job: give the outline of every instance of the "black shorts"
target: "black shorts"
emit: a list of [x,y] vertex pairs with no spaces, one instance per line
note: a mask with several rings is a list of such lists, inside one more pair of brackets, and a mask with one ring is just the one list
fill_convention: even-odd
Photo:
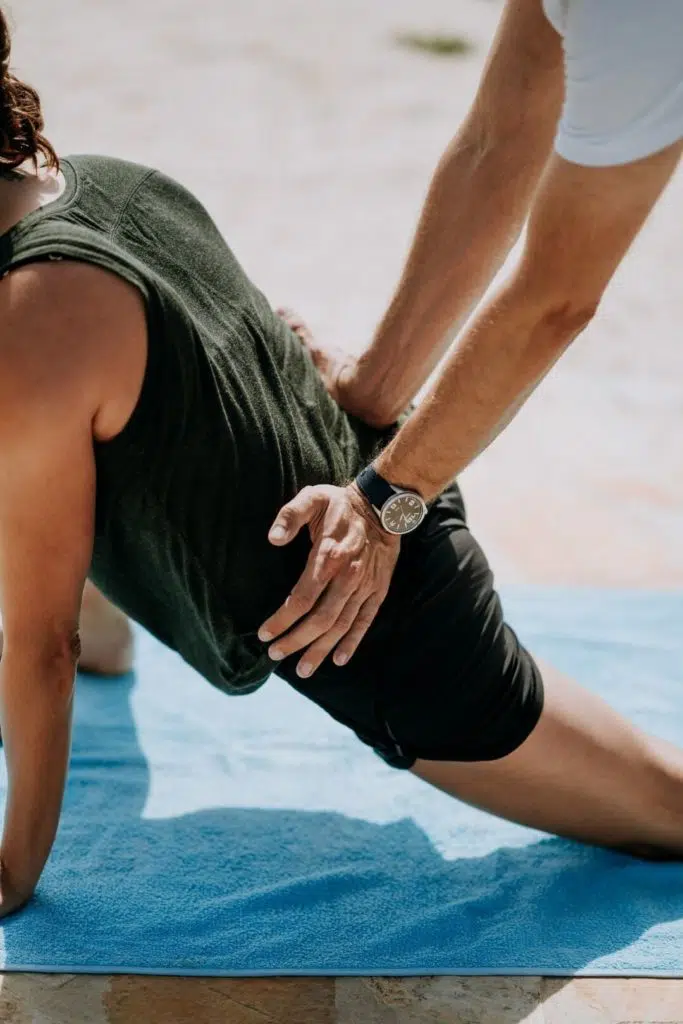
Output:
[[534,661],[505,622],[487,559],[468,529],[461,492],[455,484],[434,504],[420,529],[404,538],[390,592],[374,623],[347,666],[337,667],[329,657],[309,679],[298,678],[295,670],[301,651],[277,665],[277,674],[352,730],[394,768],[410,768],[416,760],[491,761],[511,753],[532,733],[544,706],[542,680]]

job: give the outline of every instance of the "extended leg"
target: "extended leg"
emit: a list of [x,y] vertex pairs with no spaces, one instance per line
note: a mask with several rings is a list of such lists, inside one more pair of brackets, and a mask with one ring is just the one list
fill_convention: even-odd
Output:
[[541,830],[646,857],[683,858],[683,751],[667,743],[648,737],[595,696],[553,670],[544,667],[545,704],[541,719],[532,734],[515,752],[497,761],[472,763],[419,760],[412,769],[418,776],[461,800],[503,817]]

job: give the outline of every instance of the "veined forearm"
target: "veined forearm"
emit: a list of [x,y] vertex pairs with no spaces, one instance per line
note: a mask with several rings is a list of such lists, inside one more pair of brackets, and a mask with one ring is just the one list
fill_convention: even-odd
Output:
[[428,499],[437,495],[487,445],[566,348],[590,320],[612,276],[680,157],[680,143],[647,161],[616,168],[583,168],[553,156],[533,206],[526,246],[516,273],[499,295],[476,315],[428,396],[377,461],[378,471],[392,483],[416,490]]
[[537,378],[531,381],[523,391],[506,410],[503,416],[496,424],[490,435],[484,439],[481,445],[473,455],[473,459],[477,457],[502,433],[515,417],[529,398],[553,367],[563,353],[565,344],[556,350],[555,356],[543,368]]
[[510,420],[584,325],[584,320],[546,312],[513,289],[506,289],[478,316],[428,395],[376,462],[378,471],[391,482],[418,491],[427,501],[436,496],[484,449]]
[[504,140],[486,147],[467,126],[451,145],[435,174],[400,285],[369,349],[361,357],[348,389],[369,414],[391,422],[405,407],[428,378],[456,332],[469,315],[506,258],[519,233],[547,153],[547,139],[522,151],[519,140]]
[[9,785],[0,856],[4,876],[8,876],[13,887],[29,895],[37,882],[54,841],[60,815],[69,755],[75,660],[68,657],[37,662],[35,657],[14,656],[7,650],[0,665],[0,708],[3,740],[7,762]]

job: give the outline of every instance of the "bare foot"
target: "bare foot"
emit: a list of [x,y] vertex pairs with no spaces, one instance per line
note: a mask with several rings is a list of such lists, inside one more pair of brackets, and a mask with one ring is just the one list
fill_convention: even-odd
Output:
[[109,676],[120,675],[131,671],[133,663],[133,635],[130,623],[126,615],[107,600],[104,596],[89,580],[84,589],[80,622],[81,654],[79,665],[81,671]]

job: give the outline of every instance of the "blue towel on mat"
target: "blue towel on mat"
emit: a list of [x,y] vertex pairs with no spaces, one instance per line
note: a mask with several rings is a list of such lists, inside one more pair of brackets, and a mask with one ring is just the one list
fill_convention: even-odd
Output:
[[[513,826],[455,802],[406,773],[390,770],[343,728],[276,678],[255,695],[240,699],[220,695],[146,635],[140,635],[138,674],[109,682],[86,677],[79,681],[71,772],[58,841],[33,904],[1,929],[0,967],[6,970],[204,974],[612,974],[683,975],[683,866],[646,864]],[[511,592],[505,600],[507,614],[527,645],[594,689],[650,731],[683,744],[683,595],[531,589]]]

